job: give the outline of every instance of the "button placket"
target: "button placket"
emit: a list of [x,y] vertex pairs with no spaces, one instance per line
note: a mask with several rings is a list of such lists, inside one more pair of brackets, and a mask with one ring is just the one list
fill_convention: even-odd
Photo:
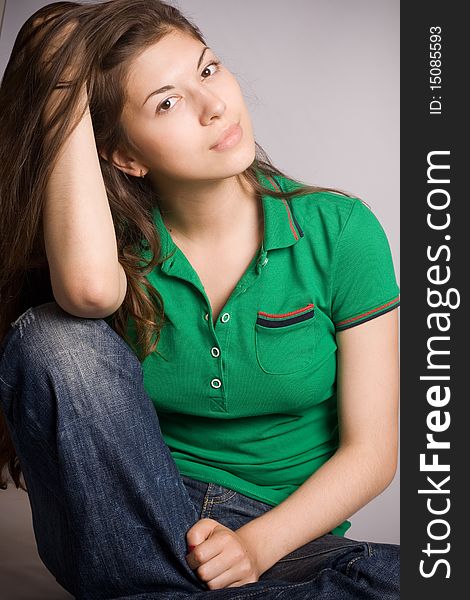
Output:
[[[215,369],[219,376],[213,377],[210,381],[210,385],[213,390],[218,390],[220,395],[214,396],[210,396],[212,410],[225,410],[225,392],[223,382],[223,377],[222,366],[220,360],[221,353],[219,340],[218,339],[214,329],[213,336],[218,345],[210,347],[211,356],[216,359],[219,359],[215,365]],[[210,314],[206,313],[208,321],[210,319]]]
[[[230,334],[232,324],[232,312],[230,309],[238,296],[245,293],[252,284],[257,280],[259,274],[256,271],[254,262],[250,269],[238,284],[227,302],[225,311],[219,315],[215,323],[210,328],[218,345],[214,346],[210,349],[211,355],[215,358],[220,358],[217,365],[217,371],[219,376],[211,379],[209,384],[211,388],[218,391],[218,395],[210,395],[210,410],[216,412],[228,412],[227,406],[226,387],[224,372],[227,367],[226,361],[228,357],[222,358],[222,349],[226,348]],[[204,318],[211,326],[210,312],[204,312]],[[264,261],[263,266],[266,262],[268,261]]]
[[218,375],[210,380],[210,385],[213,390],[217,390],[219,394],[210,396],[210,410],[216,412],[227,412],[227,402],[225,385],[226,385],[224,374],[224,367],[222,355],[222,349],[226,347],[226,343],[229,335],[231,322],[231,313],[225,310],[217,319],[214,329],[214,337],[217,341],[217,345],[210,347],[211,356],[217,359],[217,363],[216,367]]

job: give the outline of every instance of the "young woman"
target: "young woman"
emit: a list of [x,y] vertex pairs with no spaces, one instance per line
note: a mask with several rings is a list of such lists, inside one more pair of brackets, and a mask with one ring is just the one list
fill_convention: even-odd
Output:
[[399,546],[345,538],[350,516],[390,485],[396,469],[398,382],[397,315],[399,292],[387,238],[377,218],[361,200],[334,189],[303,185],[274,168],[255,141],[250,117],[237,81],[199,32],[177,9],[156,0],[115,0],[96,4],[54,3],[35,13],[20,29],[0,90],[1,201],[2,205],[0,397],[2,410],[0,467],[7,466],[15,485],[28,491],[39,556],[60,584],[78,598],[292,598],[399,598]]

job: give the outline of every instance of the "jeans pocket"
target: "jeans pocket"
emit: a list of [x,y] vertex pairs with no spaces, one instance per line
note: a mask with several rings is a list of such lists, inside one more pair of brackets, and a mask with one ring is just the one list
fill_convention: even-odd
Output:
[[234,531],[247,523],[253,519],[273,508],[272,506],[246,496],[244,494],[222,486],[214,484],[209,484],[207,492],[205,496],[202,509],[201,518],[211,518],[219,522],[223,525]]
[[211,500],[215,504],[221,504],[227,502],[233,498],[237,493],[236,491],[217,484],[209,483],[207,489],[206,494]]
[[261,579],[266,580],[278,579],[291,582],[300,582],[311,580],[322,571],[326,569],[341,570],[352,568],[356,561],[367,554],[366,543],[328,534],[308,543],[285,556],[263,573]]
[[216,520],[219,520],[223,514],[227,513],[228,507],[223,507],[224,504],[229,503],[237,494],[237,492],[233,490],[214,483],[209,483],[203,500],[203,504],[201,510],[201,518],[212,518]]
[[344,552],[344,550],[359,546],[363,546],[364,543],[331,534],[326,534],[298,548],[282,558],[279,562],[288,562],[306,558],[310,558],[318,556],[333,555],[338,551]]
[[348,561],[346,566],[345,573],[347,576],[351,576],[352,570],[358,561],[359,561],[365,557],[371,556],[371,548],[368,543],[364,542],[361,546],[355,549],[355,556],[351,557]]

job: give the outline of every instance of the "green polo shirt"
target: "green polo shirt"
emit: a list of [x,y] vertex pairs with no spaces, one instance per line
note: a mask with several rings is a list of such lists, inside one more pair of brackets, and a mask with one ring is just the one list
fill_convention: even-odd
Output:
[[[335,453],[338,446],[338,429],[336,383],[336,331],[359,325],[399,306],[399,292],[387,237],[376,216],[357,198],[348,198],[332,192],[316,192],[286,200],[264,195],[262,199],[264,214],[264,240],[228,299],[214,325],[209,301],[198,275],[184,254],[173,241],[156,207],[153,214],[162,242],[162,256],[173,254],[146,277],[164,298],[165,319],[158,348],[142,362],[145,389],[156,408],[163,437],[181,474],[206,482],[213,482],[274,506],[289,496]],[[278,186],[285,191],[299,185],[295,181],[279,176],[267,178],[259,172],[260,181],[272,189]],[[331,531],[342,536],[352,523],[346,520]],[[129,335],[135,340],[134,323],[129,320]],[[315,519],[315,507],[310,508]]]

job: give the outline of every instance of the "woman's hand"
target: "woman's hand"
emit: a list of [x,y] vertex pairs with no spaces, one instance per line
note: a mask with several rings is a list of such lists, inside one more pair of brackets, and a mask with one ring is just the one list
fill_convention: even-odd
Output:
[[[49,40],[49,43],[42,55],[36,56],[40,70],[46,70],[50,67],[50,63],[52,59],[57,53],[63,49],[78,26],[78,22],[74,21],[70,21],[65,23],[61,30],[56,33],[55,37]],[[48,31],[47,24],[45,30],[40,30],[46,20],[45,18],[38,18],[33,21],[33,25],[36,29],[35,36],[33,39],[33,45],[38,44]],[[72,63],[67,65],[61,76],[61,84],[68,85],[74,78],[75,74],[78,70],[78,66]],[[79,52],[75,59],[79,65],[80,59]],[[54,24],[54,19],[50,18],[49,23]],[[58,11],[57,17],[62,15]]]
[[[42,114],[42,123],[46,130],[44,138],[49,141],[56,128],[60,126],[60,121],[54,129],[50,127],[51,119],[61,105],[61,103],[69,94],[68,88],[72,87],[81,70],[81,62],[83,53],[77,49],[72,58],[66,63],[62,69],[59,80],[47,99]],[[54,66],[60,58],[60,54],[66,47],[80,23],[75,19],[64,23],[55,35],[49,39],[47,45],[41,52],[35,51],[35,59],[37,63],[38,70],[42,73],[55,70]],[[49,16],[46,24],[46,17],[38,18],[32,24],[36,29],[32,44],[34,49],[50,30],[56,18],[62,16],[59,10],[55,16]],[[87,85],[86,80],[81,86],[77,103],[73,110],[82,115],[83,110],[89,111],[88,102]],[[85,41],[81,40],[79,47],[83,45]]]
[[186,534],[188,546],[192,551],[186,555],[186,559],[192,570],[196,570],[197,575],[212,590],[230,587],[239,587],[248,583],[257,582],[260,575],[255,550],[246,538],[210,518],[205,518],[198,521]]

